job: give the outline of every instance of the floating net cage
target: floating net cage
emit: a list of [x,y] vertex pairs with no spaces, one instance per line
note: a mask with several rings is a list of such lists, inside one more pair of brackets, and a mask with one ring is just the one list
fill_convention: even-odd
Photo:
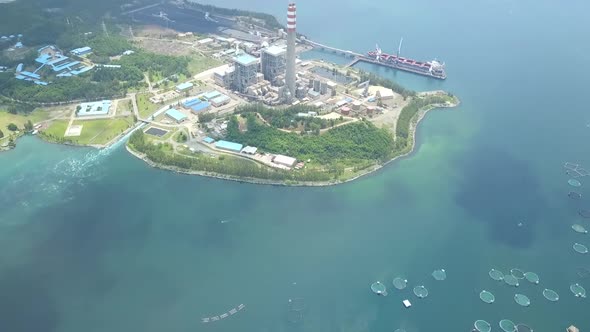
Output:
[[519,282],[518,279],[511,274],[509,274],[504,276],[504,282],[509,285],[514,287],[518,287],[519,286]]
[[492,280],[500,281],[504,280],[504,274],[500,271],[492,268],[489,272],[488,275],[489,273],[490,278],[494,279]]
[[494,302],[495,301],[495,297],[491,292],[484,290],[480,292],[480,299],[484,302],[490,304]]
[[586,209],[582,209],[579,211],[579,215],[585,218],[590,218],[590,210]]
[[438,269],[440,270],[435,270],[432,274],[433,278],[436,280],[441,281],[445,280],[447,278],[446,271],[443,269]]
[[539,284],[540,280],[539,276],[536,273],[532,272],[525,272],[524,275],[525,279],[531,283],[535,284]]
[[386,288],[384,284],[379,281],[377,281],[371,285],[371,289],[375,294],[380,295],[386,296],[387,294]]
[[516,325],[516,331],[519,332],[533,332],[533,329],[527,325],[521,323]]
[[579,224],[575,224],[571,226],[573,227],[572,228],[575,232],[584,234],[588,233],[588,230],[583,226]]
[[525,307],[530,305],[530,300],[526,295],[520,294],[515,294],[514,298],[515,302],[522,306],[526,306]]
[[590,277],[590,269],[583,267],[578,267],[576,270],[577,275],[581,278],[583,279],[588,278]]
[[429,294],[427,289],[423,286],[415,286],[413,290],[414,294],[419,298],[426,298],[428,295]]
[[303,321],[303,315],[302,311],[293,310],[289,310],[287,314],[287,318],[290,323],[295,324],[299,323]]
[[524,272],[521,270],[517,268],[514,268],[510,270],[511,275],[518,279],[524,279],[525,277]]
[[406,330],[402,328],[398,328],[400,329],[397,329],[393,332],[406,332]]
[[584,288],[580,285],[577,282],[576,284],[572,284],[570,287],[571,292],[577,297],[580,297],[585,298],[586,296],[586,292]]
[[476,320],[474,324],[475,329],[480,332],[490,332],[491,330],[491,326],[487,321],[483,320]]
[[555,302],[559,300],[559,295],[554,291],[550,289],[544,289],[543,291],[543,295],[546,299],[550,301]]
[[393,279],[393,284],[396,289],[401,290],[406,288],[407,286],[407,280],[400,277],[396,277],[398,278]]
[[585,245],[578,243],[574,243],[573,248],[575,251],[581,254],[585,254],[588,253],[588,249]]
[[564,165],[567,174],[572,176],[575,178],[579,177],[583,177],[589,175],[590,173],[586,170],[580,165],[575,163],[567,162]]
[[581,198],[583,196],[580,193],[572,191],[571,190],[568,194],[568,197],[572,199],[576,199],[576,200]]
[[289,300],[289,308],[290,310],[299,311],[303,311],[305,308],[305,302],[303,298],[295,298]]
[[569,185],[573,187],[581,187],[581,185],[582,185],[580,181],[576,179],[569,179],[568,182]]
[[507,332],[515,332],[516,330],[516,325],[510,320],[506,319],[502,319],[499,323],[500,328],[504,331]]

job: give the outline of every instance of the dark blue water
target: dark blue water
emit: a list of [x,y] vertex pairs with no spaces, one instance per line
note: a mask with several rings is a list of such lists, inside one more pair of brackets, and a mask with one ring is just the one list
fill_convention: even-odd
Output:
[[[497,332],[500,318],[530,324],[537,331],[559,331],[574,323],[582,330],[590,328],[589,300],[574,297],[568,287],[577,281],[590,291],[590,280],[578,277],[576,267],[590,267],[590,256],[573,252],[574,241],[590,245],[590,236],[572,232],[572,223],[590,226],[576,211],[590,205],[590,180],[582,178],[581,201],[571,200],[563,163],[571,160],[590,168],[588,146],[590,117],[585,99],[590,72],[587,13],[590,5],[582,1],[457,1],[373,2],[299,0],[298,5],[298,29],[317,41],[361,52],[371,49],[378,43],[385,51],[394,52],[400,38],[404,37],[403,55],[425,60],[435,57],[447,63],[448,78],[445,82],[381,68],[365,67],[417,90],[445,89],[461,97],[462,105],[455,109],[430,112],[419,128],[416,151],[412,155],[354,183],[328,188],[282,188],[241,184],[175,174],[149,168],[119,148],[103,152],[45,144],[32,137],[21,140],[17,149],[0,155],[0,325],[10,331],[384,331],[469,331],[477,318],[489,321]],[[538,273],[542,282],[536,286],[523,281],[517,289],[491,280],[487,274],[491,267],[507,272],[514,267]],[[278,2],[223,0],[214,3],[284,15],[286,4]],[[298,323],[289,322],[289,299],[303,298],[305,305]],[[200,319],[223,314],[243,303],[246,309],[219,321],[203,324]],[[368,286],[378,279],[388,287],[389,297],[376,297]],[[398,275],[408,279],[408,288],[402,292],[394,291],[391,280]],[[426,285],[430,295],[421,301],[410,292],[415,285]],[[561,300],[553,304],[542,297],[544,287],[558,291]],[[483,288],[495,294],[496,302],[488,306],[477,297]],[[521,308],[513,299],[515,293],[527,294],[533,304]],[[446,268],[448,280],[436,281],[429,275],[437,268]],[[400,302],[407,297],[413,303],[412,309],[404,309]],[[309,54],[330,60],[330,54]]]

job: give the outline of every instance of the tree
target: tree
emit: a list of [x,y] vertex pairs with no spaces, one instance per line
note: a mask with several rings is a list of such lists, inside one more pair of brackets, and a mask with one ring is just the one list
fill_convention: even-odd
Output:
[[33,129],[33,122],[32,124],[31,120],[27,120],[27,121],[24,125],[25,130],[28,131],[32,131]]
[[4,137],[4,133],[0,130],[0,138],[3,138]]
[[11,131],[17,131],[18,129],[17,125],[13,123],[9,123],[11,124],[8,124],[7,128]]

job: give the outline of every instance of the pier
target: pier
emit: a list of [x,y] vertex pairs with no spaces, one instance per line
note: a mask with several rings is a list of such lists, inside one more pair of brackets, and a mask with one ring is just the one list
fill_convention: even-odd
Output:
[[311,40],[306,39],[302,39],[301,42],[306,43],[310,45],[314,48],[330,52],[347,57],[360,57],[363,55],[362,54],[354,52],[353,51],[340,49],[322,44]]

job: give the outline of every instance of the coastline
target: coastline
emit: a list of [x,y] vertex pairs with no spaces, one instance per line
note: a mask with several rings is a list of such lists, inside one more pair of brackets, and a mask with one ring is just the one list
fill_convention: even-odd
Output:
[[132,149],[125,143],[125,147],[128,152],[135,157],[143,161],[151,167],[182,174],[202,176],[207,177],[237,182],[264,185],[299,187],[318,187],[333,186],[343,184],[354,181],[360,178],[371,174],[379,170],[393,162],[401,158],[406,157],[413,153],[416,147],[416,134],[419,124],[431,110],[454,108],[460,105],[460,100],[456,97],[457,102],[449,105],[445,104],[429,105],[415,114],[411,121],[409,130],[411,133],[412,140],[409,149],[381,164],[370,167],[358,174],[350,178],[343,180],[322,181],[314,182],[301,182],[279,181],[268,180],[256,178],[250,178],[240,177],[211,172],[182,169],[182,168],[157,163],[150,160],[143,154]]

